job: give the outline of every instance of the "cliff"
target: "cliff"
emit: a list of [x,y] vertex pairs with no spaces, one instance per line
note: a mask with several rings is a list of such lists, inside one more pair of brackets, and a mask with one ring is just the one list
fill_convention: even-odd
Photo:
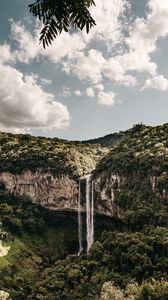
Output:
[[165,219],[164,224],[167,224],[165,211],[167,210],[168,192],[168,124],[164,124],[166,125],[154,127],[139,125],[135,126],[128,137],[123,141],[113,147],[110,151],[98,164],[96,168],[93,172],[93,179],[95,183],[95,188],[96,200],[99,204],[104,206],[106,211],[110,207],[109,203],[112,202],[121,216],[127,220],[133,228],[133,226],[137,226],[137,219],[141,225],[141,221],[144,217],[146,223],[148,224],[152,222],[152,217],[158,224],[162,214]]
[[[50,138],[34,137],[30,135],[17,135],[5,133],[0,133],[0,180],[5,186],[7,191],[16,195],[22,195],[29,196],[33,202],[38,203],[47,208],[55,210],[77,210],[78,180],[79,177],[89,173],[95,168],[98,162],[109,150],[109,149],[98,144],[92,145],[75,141],[71,142],[55,138]],[[85,203],[83,209],[85,211]]]
[[[46,299],[91,300],[95,299],[95,294],[99,298],[102,286],[106,282],[111,281],[122,286],[131,282],[136,282],[140,283],[145,280],[167,278],[167,268],[168,220],[167,216],[168,208],[168,125],[153,127],[141,125],[135,126],[120,137],[115,139],[113,134],[87,143],[71,142],[55,139],[37,138],[25,135],[0,134],[0,239],[3,247],[11,247],[4,257],[0,257],[1,272],[0,279],[1,288],[9,293],[12,299]],[[94,224],[94,242],[86,256],[85,250],[88,243],[88,222],[92,233],[92,224]],[[90,214],[88,207],[86,215],[86,201],[88,204],[89,192],[86,199],[86,192],[90,184]],[[84,251],[78,257],[80,240]],[[92,212],[92,198],[94,190],[94,218]],[[81,215],[76,213],[80,202],[82,210]],[[88,172],[92,176],[85,176]],[[80,194],[78,194],[80,181]]]
[[69,141],[56,138],[35,137],[30,135],[16,135],[8,133],[0,133],[0,172],[9,172],[13,174],[18,174],[27,171],[35,172],[38,170],[42,170],[42,172],[51,172],[53,175],[58,177],[63,175],[67,175],[75,180],[79,177],[91,172],[96,166],[103,156],[109,152],[109,149],[98,144],[93,145],[76,141]]
[[[4,184],[7,191],[12,194],[16,196],[26,196],[31,198],[32,202],[37,203],[41,205],[46,208],[57,211],[78,211],[78,181],[74,180],[67,175],[63,175],[59,177],[55,177],[51,172],[45,172],[45,173],[40,170],[36,171],[37,172],[26,171],[19,174],[14,174],[7,172],[2,172],[0,175],[0,182]],[[94,192],[97,199],[94,206],[95,213],[103,215],[112,216],[118,217],[120,214],[120,210],[112,199],[107,197],[105,192],[101,192],[100,200],[97,196],[97,191],[101,178],[94,184]],[[82,202],[81,211],[85,213],[86,207],[86,186],[85,177],[81,179],[82,195]]]
[[44,173],[39,170],[35,172],[27,171],[20,174],[12,174],[8,172],[4,172],[0,174],[0,182],[3,182],[6,188],[6,190],[15,195],[27,196],[31,198],[33,202],[40,204],[45,207],[55,210],[72,210],[77,209],[77,200],[78,188],[77,183],[68,176],[63,174],[60,178],[52,176],[54,175],[50,172],[46,172]]
[[[137,125],[124,133],[109,135],[105,137],[85,142],[69,142],[64,140],[35,137],[28,135],[15,135],[3,133],[0,134],[0,144],[1,148],[0,163],[1,170],[0,175],[0,182],[4,183],[6,190],[15,195],[22,195],[29,196],[33,202],[38,203],[47,208],[55,210],[62,210],[77,211],[78,207],[78,181],[80,177],[91,172],[94,183],[95,213],[111,216],[121,217],[124,211],[130,209],[136,202],[134,199],[138,198],[138,194],[142,193],[141,198],[148,202],[149,195],[143,195],[146,188],[152,193],[154,198],[167,198],[168,192],[168,177],[167,173],[168,167],[168,125],[153,127],[141,125]],[[86,206],[85,199],[85,181],[83,178],[82,183],[83,189],[82,211],[85,211]]]

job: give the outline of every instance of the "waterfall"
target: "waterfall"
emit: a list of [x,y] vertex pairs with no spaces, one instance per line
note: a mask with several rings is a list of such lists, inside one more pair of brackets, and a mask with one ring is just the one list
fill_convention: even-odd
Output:
[[90,195],[90,176],[89,174],[86,178],[86,217],[87,235],[87,252],[88,252],[93,242],[94,232],[94,204],[93,185],[93,180],[91,183],[91,198]]
[[87,252],[88,252],[91,245],[91,214],[90,197],[90,178],[89,174],[86,178],[86,218],[87,234]]
[[86,188],[85,193],[86,193],[85,197],[86,201],[86,232],[87,248],[87,252],[88,252],[94,240],[94,181],[90,181],[91,175],[87,175],[85,176],[80,178],[79,180],[78,199],[78,230],[79,246],[79,250],[78,255],[80,255],[81,254],[83,250],[82,241],[82,225],[81,206],[81,180],[85,180],[86,184]]
[[81,207],[81,181],[79,178],[79,182],[78,197],[78,233],[79,245],[79,249],[78,256],[80,256],[80,254],[81,254],[83,250],[82,241],[82,222]]
[[91,210],[91,246],[94,240],[94,182],[92,179],[92,195]]

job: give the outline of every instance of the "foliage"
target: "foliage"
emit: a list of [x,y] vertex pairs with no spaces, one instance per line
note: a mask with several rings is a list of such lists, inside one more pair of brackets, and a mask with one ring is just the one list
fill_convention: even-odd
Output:
[[116,172],[120,175],[127,176],[133,176],[138,174],[143,178],[147,175],[151,174],[152,175],[158,176],[164,172],[166,172],[168,168],[168,138],[167,140],[168,132],[168,124],[163,124],[165,125],[153,127],[142,125],[137,125],[128,131],[125,139],[118,144],[114,146],[110,152],[101,160],[96,169],[94,173],[96,177],[96,175],[100,174],[102,170],[109,170],[112,172]]
[[30,135],[16,135],[8,133],[0,133],[0,145],[1,149],[0,154],[0,167],[1,171],[9,171],[12,173],[21,173],[22,171],[29,170],[35,171],[38,169],[42,169],[45,173],[45,171],[50,170],[54,174],[58,176],[63,174],[67,174],[72,177],[77,177],[84,174],[91,172],[95,167],[99,160],[108,152],[108,148],[103,148],[99,145],[82,144],[81,142],[70,142],[56,138],[34,137]]
[[113,282],[108,282],[103,284],[101,293],[101,297],[100,300],[164,300],[168,299],[168,281],[164,280],[159,280],[157,281],[153,279],[149,280],[151,281],[145,281],[140,285],[135,284],[137,283],[132,283],[127,286],[125,290],[121,289],[120,288],[115,286]]
[[[58,139],[36,138],[26,135],[0,134],[1,154],[0,163],[1,171],[20,172],[24,170],[49,169],[57,176],[65,172],[74,177],[92,170],[99,163],[94,172],[94,179],[99,179],[101,192],[106,190],[106,196],[111,197],[111,174],[117,174],[119,181],[113,182],[114,204],[121,209],[120,220],[110,219],[104,232],[99,221],[95,217],[95,240],[88,254],[84,252],[81,256],[77,256],[78,249],[77,232],[77,216],[72,214],[60,213],[49,211],[32,202],[26,197],[16,197],[7,193],[3,184],[0,184],[0,221],[3,227],[0,233],[4,246],[10,247],[8,254],[0,259],[0,290],[7,292],[13,300],[17,299],[76,300],[114,299],[139,300],[168,300],[168,274],[167,270],[168,260],[168,222],[167,218],[168,208],[168,177],[167,172],[168,168],[168,125],[153,127],[147,127],[142,124],[138,124],[118,138],[110,135],[98,141],[84,142],[70,142]],[[95,201],[101,201],[96,193],[95,194]],[[108,154],[105,145],[112,148]],[[108,221],[102,216],[103,222]]]
[[67,32],[71,28],[77,28],[81,30],[85,27],[88,34],[90,28],[96,24],[89,11],[89,7],[94,4],[94,0],[54,0],[56,1],[50,0],[36,0],[35,3],[29,5],[30,11],[33,15],[38,17],[40,21],[42,21],[44,26],[41,32],[40,40],[43,44],[44,49],[45,48],[63,31]]
[[99,162],[95,170],[93,171],[94,179],[99,182],[99,186],[97,190],[96,198],[101,200],[101,192],[106,193],[106,197],[112,199],[112,191],[113,193],[113,203],[121,209],[121,215],[125,224],[125,228],[134,231],[141,230],[146,226],[162,226],[167,227],[168,225],[167,215],[168,211],[168,149],[168,124],[161,126],[151,127],[138,124],[128,131],[127,132],[127,137],[118,144],[114,145],[110,152]]
[[[64,260],[60,260],[45,270],[42,275],[40,280],[36,284],[33,289],[30,299],[36,299],[37,295],[43,299],[44,298],[50,295],[51,299],[55,299],[54,295],[61,299],[74,300],[82,299],[86,300],[91,299],[96,299],[101,292],[102,284],[111,280],[117,285],[124,288],[132,281],[136,281],[140,284],[145,280],[152,278],[156,278],[158,280],[162,277],[168,280],[167,267],[168,228],[159,228],[153,230],[149,229],[149,231],[145,233],[136,233],[104,232],[99,242],[96,242],[92,247],[87,258],[84,254],[80,257],[74,256],[69,256]],[[117,287],[116,294],[118,297],[122,295]],[[134,291],[133,287],[129,286],[129,291]],[[55,290],[57,294],[53,294]],[[100,248],[101,250],[101,257],[100,254]]]
[[92,139],[85,141],[84,141],[81,143],[97,144],[101,145],[103,147],[110,147],[110,148],[115,145],[119,143],[127,138],[129,134],[129,130],[125,131],[120,131],[119,133],[115,133],[109,134],[103,137]]
[[65,258],[67,254],[77,252],[78,248],[77,233],[77,227],[75,222],[72,222],[74,216],[67,217],[65,214],[51,212],[41,207],[40,205],[34,204],[26,197],[18,198],[8,194],[1,189],[0,194],[0,220],[5,230],[1,230],[1,237],[5,246],[10,248],[6,256],[0,258],[0,289],[9,291],[10,295],[13,299],[27,299],[28,296],[41,271],[54,261]]
[[9,298],[9,293],[6,292],[2,290],[0,290],[0,300],[9,300],[7,299],[11,300]]
[[102,288],[101,297],[100,299],[103,300],[124,300],[124,296],[122,291],[114,286],[111,282],[107,282],[105,283],[104,283]]
[[154,280],[152,280],[148,282],[144,282],[140,288],[139,295],[138,293],[137,300],[149,299],[152,300],[164,300],[168,299],[168,281],[166,281],[162,279],[163,280],[158,281]]
[[[0,288],[5,289],[9,292],[12,299],[24,299],[31,295],[32,299],[38,299],[38,294],[43,293],[47,300],[50,295],[51,283],[54,290],[58,289],[59,294],[65,285],[65,281],[67,280],[69,288],[67,293],[71,293],[73,300],[73,296],[78,298],[75,294],[79,295],[75,289],[74,293],[70,285],[75,285],[83,279],[83,270],[78,265],[79,257],[77,256],[78,250],[77,223],[77,218],[75,214],[70,213],[49,211],[37,204],[32,203],[28,197],[16,197],[7,193],[2,186],[0,193],[0,219],[5,229],[0,232],[6,232],[3,239],[4,245],[11,248],[5,257],[0,258]],[[59,266],[57,270],[59,274],[55,280],[56,275],[54,272],[55,266]],[[76,253],[72,258],[67,260],[66,255]],[[92,281],[95,282],[96,278],[92,277]],[[63,275],[59,272],[63,269]],[[66,287],[64,292],[66,295]],[[95,233],[95,236],[100,235]],[[66,271],[64,268],[67,265]],[[40,288],[38,290],[38,283]],[[55,292],[53,298],[55,297]]]

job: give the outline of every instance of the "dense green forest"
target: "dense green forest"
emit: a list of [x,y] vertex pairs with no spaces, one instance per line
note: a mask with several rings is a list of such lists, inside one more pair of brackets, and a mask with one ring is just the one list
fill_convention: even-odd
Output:
[[[50,211],[33,202],[27,196],[21,197],[12,195],[7,192],[2,183],[0,187],[0,215],[1,227],[0,236],[1,240],[0,261],[0,290],[6,293],[3,299],[15,299],[82,300],[168,300],[168,173],[168,125],[153,127],[138,124],[123,134],[121,140],[114,141],[110,135],[98,140],[85,143],[61,141],[66,156],[67,147],[72,144],[72,149],[76,148],[76,153],[83,151],[82,155],[96,155],[96,168],[93,172],[93,178],[98,178],[103,172],[105,180],[112,172],[116,172],[125,179],[121,187],[114,186],[115,204],[121,209],[122,214],[120,219],[102,216],[95,216],[95,240],[88,254],[84,252],[78,257],[77,214],[68,212],[58,212]],[[59,140],[53,139],[37,138],[29,136],[13,135],[3,133],[0,140],[1,144],[1,162],[2,170],[11,170],[16,165],[15,173],[24,170],[25,156],[27,162],[25,166],[29,169],[28,158],[38,146],[49,160],[49,144],[53,144],[51,152],[55,150]],[[31,163],[33,168],[42,167],[38,160],[38,149]],[[155,186],[151,187],[150,176],[156,176]],[[103,190],[106,181],[100,183]],[[23,148],[19,147],[23,138]],[[6,251],[6,255],[1,255],[2,251]],[[53,165],[45,164],[45,168]],[[37,159],[37,166],[33,165]]]
[[29,135],[16,135],[8,133],[0,133],[0,145],[1,149],[0,154],[0,171],[9,171],[13,173],[19,173],[25,170],[29,170],[34,171],[37,169],[41,169],[44,171],[50,170],[57,176],[63,173],[69,174],[71,176],[75,178],[80,175],[89,173],[95,168],[96,164],[108,151],[108,149],[100,146],[99,144],[90,145],[89,143],[83,143],[76,141],[70,142],[66,140],[55,138],[36,137]]
[[131,129],[125,132],[122,136],[123,137],[120,143],[115,143],[111,150],[100,162],[95,170],[95,174],[101,171],[101,170],[110,169],[124,176],[124,175],[128,176],[139,173],[140,175],[144,175],[149,174],[158,176],[163,172],[168,170],[168,123],[161,126],[151,127],[153,126],[146,126],[142,124],[137,124]]

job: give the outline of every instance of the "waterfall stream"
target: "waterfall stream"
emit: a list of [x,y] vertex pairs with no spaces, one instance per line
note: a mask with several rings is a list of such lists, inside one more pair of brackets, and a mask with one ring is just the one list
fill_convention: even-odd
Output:
[[79,178],[79,183],[78,198],[78,233],[79,245],[79,249],[78,256],[80,256],[80,254],[81,254],[83,250],[82,241],[82,222],[81,207],[81,181]]
[[91,210],[91,246],[94,241],[94,182],[92,179],[92,192],[91,196],[92,195]]
[[94,240],[94,182],[90,180],[91,176],[92,175],[86,175],[86,176],[79,178],[78,200],[78,230],[79,246],[79,250],[78,255],[80,255],[81,254],[83,250],[82,241],[82,225],[81,206],[81,180],[85,180],[86,184],[85,196],[86,204],[86,232],[87,248],[87,252],[88,252]]
[[86,218],[87,234],[87,252],[88,252],[91,245],[91,213],[90,192],[90,178],[89,174],[86,178]]

